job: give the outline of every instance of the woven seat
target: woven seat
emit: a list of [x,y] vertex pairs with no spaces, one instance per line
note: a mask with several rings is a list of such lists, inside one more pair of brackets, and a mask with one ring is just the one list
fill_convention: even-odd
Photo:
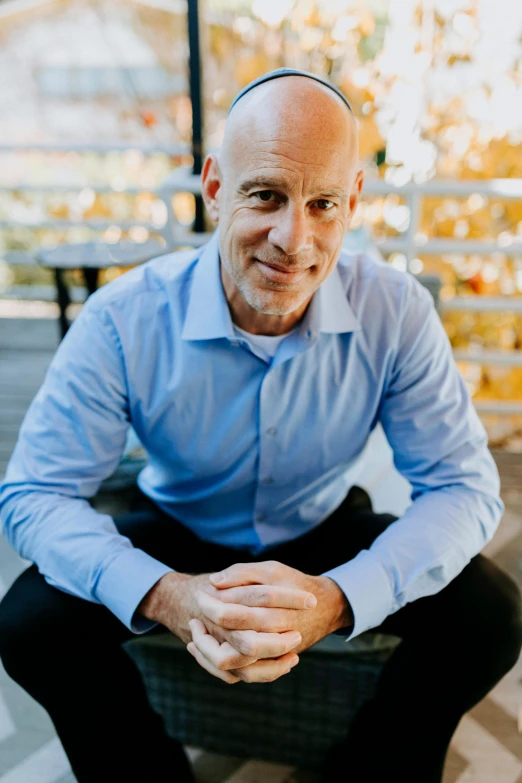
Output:
[[185,744],[222,754],[245,758],[255,758],[319,771],[330,747],[337,741],[343,739],[358,708],[372,697],[383,665],[400,641],[397,637],[368,632],[348,643],[338,636],[330,636],[300,655],[300,662],[289,674],[271,683],[227,685],[202,669],[176,637],[164,632],[134,639],[125,644],[126,649],[142,673],[152,706],[164,719],[167,732]]

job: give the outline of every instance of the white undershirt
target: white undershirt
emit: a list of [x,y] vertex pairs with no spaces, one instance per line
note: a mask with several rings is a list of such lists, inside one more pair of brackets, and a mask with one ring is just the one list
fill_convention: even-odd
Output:
[[264,360],[269,362],[274,357],[281,342],[290,334],[294,331],[296,327],[289,332],[282,335],[272,336],[253,334],[246,331],[234,325],[234,331],[237,336],[246,341],[253,350],[256,355],[261,355]]

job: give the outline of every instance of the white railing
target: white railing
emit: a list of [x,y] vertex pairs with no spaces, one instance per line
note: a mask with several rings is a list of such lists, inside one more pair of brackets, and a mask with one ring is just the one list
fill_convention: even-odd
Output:
[[131,149],[135,149],[144,154],[149,154],[158,152],[170,155],[191,155],[189,144],[159,144],[135,145],[125,142],[94,143],[90,142],[86,143],[77,142],[65,143],[61,142],[53,144],[39,144],[35,143],[17,144],[10,144],[0,143],[0,153],[41,152],[48,154],[70,152],[85,152],[105,154],[110,152],[127,151]]
[[[412,183],[402,186],[394,186],[382,180],[367,180],[362,195],[378,196],[396,194],[404,198],[409,210],[409,225],[399,237],[376,239],[375,244],[381,253],[402,252],[406,258],[407,267],[411,272],[411,263],[418,255],[461,254],[474,254],[487,255],[497,253],[522,259],[522,239],[504,238],[483,240],[429,238],[418,231],[423,197],[428,196],[450,196],[461,198],[476,194],[489,198],[522,200],[522,179],[453,181],[435,180],[424,183]],[[0,220],[0,228],[25,227],[31,229],[64,229],[81,226],[100,231],[116,224],[123,230],[140,226],[153,233],[163,236],[168,249],[189,245],[196,246],[207,241],[209,235],[189,233],[177,220],[172,207],[172,196],[176,193],[202,194],[200,178],[182,169],[177,169],[156,188],[134,187],[114,188],[107,185],[87,185],[97,193],[121,193],[131,195],[152,191],[165,203],[167,219],[161,226],[145,221],[86,220],[50,220],[32,221]],[[522,296],[472,297],[456,297],[440,303],[440,310],[468,310],[478,312],[508,311],[522,314]],[[522,366],[522,351],[474,351],[454,350],[455,360],[478,363]],[[66,146],[0,145],[0,153],[32,151],[48,152],[83,151],[103,153],[128,150],[128,145],[90,145],[75,144]],[[0,191],[33,192],[80,192],[86,185],[64,183],[38,185],[27,183],[0,185]],[[522,414],[522,402],[476,401],[476,409],[483,412]],[[159,146],[135,147],[145,154],[157,152],[180,156],[189,154],[189,147],[181,145]],[[12,264],[35,263],[32,254],[24,251],[10,251],[3,256]]]

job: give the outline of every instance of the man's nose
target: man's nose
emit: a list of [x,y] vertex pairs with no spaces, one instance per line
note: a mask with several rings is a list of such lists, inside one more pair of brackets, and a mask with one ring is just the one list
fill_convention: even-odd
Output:
[[275,221],[268,238],[271,243],[276,246],[288,256],[294,256],[306,250],[310,250],[313,246],[313,236],[308,216],[304,210],[294,206],[287,205],[282,209],[280,209],[275,217]]

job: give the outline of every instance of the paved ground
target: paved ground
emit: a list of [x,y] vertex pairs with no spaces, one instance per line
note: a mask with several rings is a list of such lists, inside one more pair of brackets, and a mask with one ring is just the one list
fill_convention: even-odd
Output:
[[[517,664],[486,698],[463,718],[453,738],[447,762],[444,783],[522,783],[522,737],[517,728],[518,709],[522,702],[522,657]],[[8,677],[0,665],[0,783],[74,783],[74,777],[46,712]],[[3,473],[26,408],[40,385],[57,343],[57,329],[54,320],[0,319],[0,477]],[[483,551],[515,578],[522,588],[522,454],[493,452],[501,474],[506,512],[495,537]],[[190,749],[199,783],[315,783],[315,777],[305,771],[258,762],[219,756]],[[0,597],[27,564],[18,557],[0,535]]]

